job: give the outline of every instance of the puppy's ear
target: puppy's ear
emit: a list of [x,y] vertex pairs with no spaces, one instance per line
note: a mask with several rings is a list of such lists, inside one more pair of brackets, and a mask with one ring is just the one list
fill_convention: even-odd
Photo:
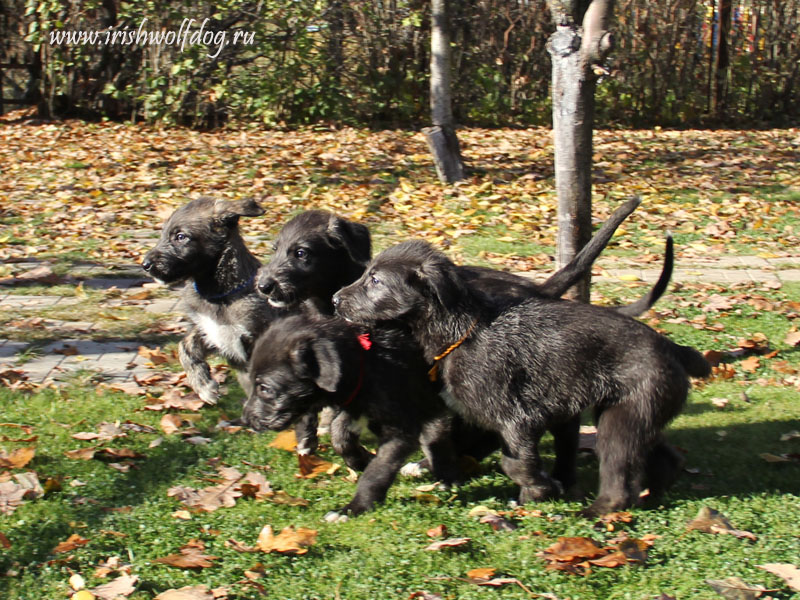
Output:
[[427,258],[418,266],[414,273],[414,277],[446,310],[453,310],[457,305],[460,299],[468,293],[465,283],[457,273],[455,266],[443,257],[435,255]]
[[371,239],[369,231],[364,225],[343,219],[335,215],[331,215],[327,230],[329,234],[343,246],[354,261],[361,264],[366,264],[371,259]]
[[336,351],[334,342],[326,339],[306,339],[291,351],[291,357],[295,373],[303,377],[311,378],[319,388],[329,392],[335,392],[342,374],[340,357]]
[[231,201],[223,200],[216,200],[214,207],[214,217],[229,226],[236,225],[240,216],[259,216],[264,214],[265,210],[252,198]]

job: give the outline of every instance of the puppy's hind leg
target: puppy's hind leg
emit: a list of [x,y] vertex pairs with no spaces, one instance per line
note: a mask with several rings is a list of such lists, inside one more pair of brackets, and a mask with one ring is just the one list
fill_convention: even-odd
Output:
[[549,429],[553,436],[555,453],[555,462],[552,474],[553,478],[560,482],[564,490],[568,490],[574,486],[577,480],[577,455],[580,433],[580,416],[578,415],[561,424],[550,426]]
[[594,517],[623,509],[632,505],[638,500],[639,495],[647,446],[647,429],[636,413],[635,407],[628,406],[624,400],[615,405],[605,408],[599,416],[596,450],[600,464],[600,480],[599,493],[592,505],[583,511],[584,516]]
[[178,349],[179,360],[186,374],[189,385],[206,404],[216,404],[219,397],[219,384],[212,378],[209,365],[206,361],[209,350],[199,330],[192,328],[179,344]]
[[648,452],[645,468],[645,480],[644,484],[649,490],[648,503],[654,503],[659,501],[665,492],[674,482],[677,478],[685,462],[684,457],[673,447],[661,438]]

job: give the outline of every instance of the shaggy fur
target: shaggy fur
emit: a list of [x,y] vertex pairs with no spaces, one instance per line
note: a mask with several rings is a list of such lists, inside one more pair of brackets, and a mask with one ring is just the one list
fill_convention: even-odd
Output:
[[[430,390],[421,356],[400,332],[385,328],[372,335],[369,350],[360,345],[357,335],[364,332],[346,324],[342,319],[322,316],[293,315],[274,322],[259,339],[253,353],[250,369],[254,387],[244,406],[242,419],[255,430],[281,430],[309,412],[317,411],[324,406],[336,407],[338,414],[331,427],[334,446],[351,468],[364,469],[353,500],[338,512],[358,514],[368,510],[385,498],[387,491],[407,456],[417,448],[421,438],[430,453],[429,460],[447,462],[434,464],[437,471],[455,473],[455,456],[447,435],[441,438],[437,429],[428,427],[446,410],[443,404]],[[380,442],[374,457],[360,446],[357,435],[348,425],[364,417]]]
[[[190,202],[175,211],[163,226],[159,242],[145,256],[141,266],[153,278],[163,283],[174,285],[186,282],[182,292],[183,307],[192,325],[179,345],[179,359],[192,389],[207,403],[215,404],[219,396],[219,384],[212,378],[206,358],[211,352],[221,355],[236,369],[239,380],[246,393],[250,392],[250,383],[246,370],[255,339],[281,311],[272,307],[255,289],[255,278],[261,263],[247,248],[239,232],[238,222],[240,217],[261,216],[265,211],[252,199],[232,201],[203,197]],[[299,449],[309,453],[316,448],[316,434],[315,417],[298,431]]]
[[646,466],[650,487],[660,492],[674,473],[662,472],[670,463],[670,450],[662,440],[662,429],[682,410],[688,392],[690,376],[707,376],[711,368],[697,351],[674,343],[641,323],[610,310],[579,303],[532,298],[510,307],[499,306],[466,282],[453,262],[424,242],[407,242],[386,250],[370,263],[361,279],[333,296],[337,313],[349,320],[369,325],[395,320],[407,324],[429,363],[437,366],[448,405],[468,421],[501,435],[503,442],[502,468],[521,487],[520,502],[538,500],[558,494],[559,484],[543,472],[537,446],[544,429],[573,421],[585,408],[594,407],[597,421],[597,452],[600,463],[600,490],[586,514],[597,515],[628,507],[638,499]]

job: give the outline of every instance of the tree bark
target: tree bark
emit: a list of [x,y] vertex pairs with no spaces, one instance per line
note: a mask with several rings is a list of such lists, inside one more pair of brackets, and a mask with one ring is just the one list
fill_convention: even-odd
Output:
[[451,56],[447,14],[447,0],[432,0],[430,80],[430,102],[433,127],[425,129],[426,140],[433,155],[438,177],[444,183],[452,183],[464,179],[464,168],[452,113],[451,90]]
[[731,26],[732,8],[731,0],[721,0],[718,4],[718,17],[714,74],[714,83],[712,93],[712,112],[718,118],[724,118],[727,106],[726,98],[727,92],[728,71],[730,63],[728,47],[728,40]]
[[[549,4],[556,28],[548,43],[548,50],[552,58],[552,106],[555,155],[555,173],[558,207],[557,264],[559,268],[567,264],[591,238],[591,180],[593,145],[594,94],[599,66],[614,44],[608,29],[613,7],[613,0],[593,0],[589,3],[552,0]],[[568,296],[585,302],[589,301],[590,273],[570,291]]]

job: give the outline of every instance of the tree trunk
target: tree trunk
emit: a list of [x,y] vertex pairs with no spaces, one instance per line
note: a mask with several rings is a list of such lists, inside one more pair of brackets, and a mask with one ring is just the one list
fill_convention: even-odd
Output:
[[714,83],[712,99],[712,108],[714,115],[718,118],[724,118],[727,106],[727,93],[728,71],[730,63],[728,47],[728,40],[731,26],[732,6],[731,0],[720,0],[718,10],[718,21],[716,43],[717,47],[714,74]]
[[451,80],[450,69],[451,57],[446,0],[432,0],[430,80],[430,99],[433,127],[424,130],[428,144],[433,155],[438,177],[444,183],[452,183],[464,179],[464,170],[457,136],[456,136],[451,103]]
[[[552,102],[555,155],[555,175],[558,198],[558,219],[557,264],[559,268],[565,265],[575,256],[591,237],[591,197],[592,141],[594,110],[594,94],[599,66],[613,44],[607,29],[613,8],[613,0],[593,0],[589,3],[550,0],[549,4],[557,29],[548,42],[548,50],[552,58]],[[588,275],[568,293],[569,297],[589,302],[590,275]],[[576,24],[582,22],[583,28]]]

